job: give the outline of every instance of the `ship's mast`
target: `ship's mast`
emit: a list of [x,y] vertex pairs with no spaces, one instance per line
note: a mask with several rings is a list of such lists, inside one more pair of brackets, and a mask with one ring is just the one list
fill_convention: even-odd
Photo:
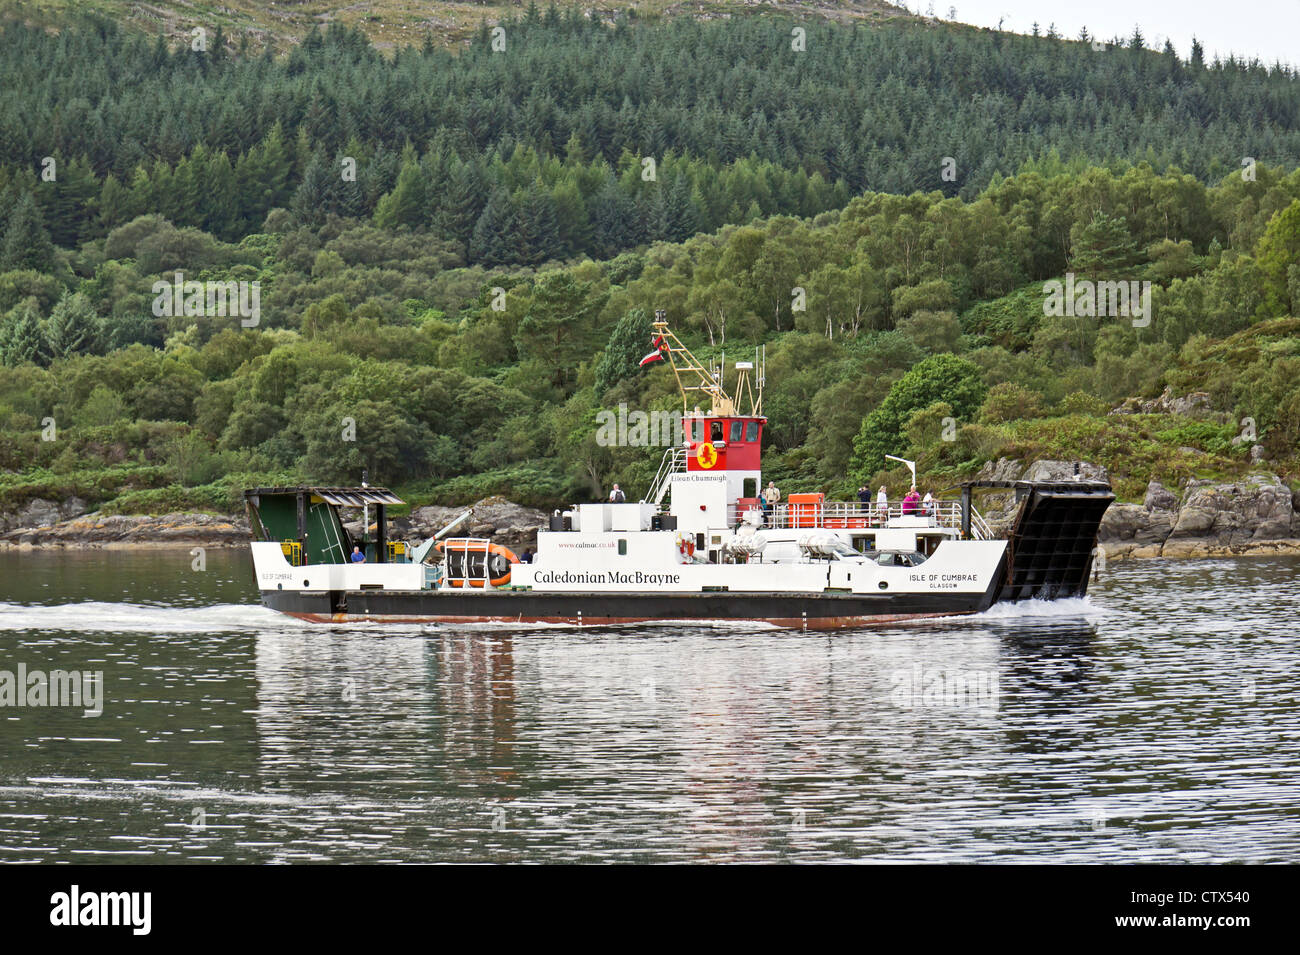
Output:
[[765,350],[755,349],[755,362],[737,362],[736,401],[724,389],[725,356],[718,368],[707,368],[671,330],[665,318],[666,310],[657,310],[653,324],[655,340],[661,352],[667,356],[682,395],[684,413],[690,413],[691,392],[706,394],[712,403],[709,413],[724,416],[734,416],[741,413],[740,404],[747,401],[749,405],[748,415],[756,417],[761,416],[763,386],[765,379]]

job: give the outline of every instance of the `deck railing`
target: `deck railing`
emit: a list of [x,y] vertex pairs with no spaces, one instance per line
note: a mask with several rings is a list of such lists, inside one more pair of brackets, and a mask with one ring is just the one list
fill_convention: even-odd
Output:
[[642,499],[642,503],[652,502],[657,505],[661,505],[671,485],[671,479],[674,474],[686,472],[687,449],[678,445],[666,448],[656,475],[651,484],[649,496]]
[[[777,529],[801,528],[860,529],[885,527],[889,521],[904,518],[919,518],[927,522],[922,526],[939,527],[960,530],[962,525],[961,504],[955,501],[934,501],[929,506],[919,503],[905,511],[903,501],[893,501],[884,506],[874,503],[828,501],[821,503],[781,503],[763,510],[765,527]],[[971,536],[977,539],[986,539],[991,536],[985,523],[972,506]],[[731,525],[738,523],[749,508],[732,507],[729,516]]]
[[[461,538],[449,539],[444,546],[444,559],[442,581],[452,585],[464,587],[479,586],[486,590],[491,586],[490,560],[491,556],[489,538]],[[461,574],[450,574],[449,558],[456,553],[461,555]],[[482,554],[481,574],[472,573],[471,558]]]

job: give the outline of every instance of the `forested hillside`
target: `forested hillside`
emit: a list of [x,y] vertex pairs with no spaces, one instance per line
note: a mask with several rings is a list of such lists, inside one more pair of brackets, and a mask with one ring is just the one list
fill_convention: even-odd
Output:
[[[52,28],[63,28],[88,12],[103,16],[128,31],[166,38],[170,43],[190,42],[194,26],[202,24],[210,31],[220,28],[230,37],[249,35],[280,53],[295,47],[313,30],[335,24],[363,31],[375,48],[386,51],[424,42],[453,48],[469,44],[482,21],[494,22],[526,11],[526,0],[223,0],[219,3],[204,3],[193,0],[152,0],[148,4],[130,0],[5,0],[0,5],[0,15]],[[731,0],[588,0],[579,6],[582,15],[608,21],[622,15],[642,22],[683,16],[704,20],[789,14],[844,23],[912,18],[908,10],[884,0],[764,0],[763,4]]]
[[[765,19],[711,24],[679,19],[650,28],[534,9],[524,19],[504,25],[504,51],[495,52],[486,24],[467,53],[409,47],[386,59],[346,27],[312,34],[286,58],[259,52],[243,37],[233,52],[214,34],[209,51],[175,50],[103,24],[57,35],[13,25],[4,30],[0,122],[4,207],[33,191],[55,245],[73,248],[147,212],[231,241],[259,231],[269,210],[282,206],[313,226],[330,214],[371,219],[381,228],[425,230],[452,245],[467,264],[529,264],[577,254],[606,257],[646,241],[674,239],[771,214],[814,215],[866,190],[902,193],[934,189],[972,199],[991,179],[1053,152],[1069,158],[1142,160],[1211,181],[1241,167],[1242,157],[1292,164],[1300,157],[1300,112],[1294,75],[1253,65],[1182,63],[1172,54],[1129,48],[1097,51],[1085,43],[902,24],[871,29],[809,22],[803,51],[792,50],[791,21]],[[46,156],[59,162],[57,182],[38,179]],[[340,175],[348,158],[355,160],[355,180]],[[517,222],[533,233],[517,242]]]
[[[37,496],[77,496],[111,511],[230,507],[241,487],[274,480],[357,481],[363,468],[421,500],[458,501],[493,492],[544,505],[600,494],[615,480],[639,493],[663,449],[603,447],[595,438],[599,410],[680,406],[670,373],[636,367],[649,342],[649,316],[659,308],[701,354],[747,355],[767,343],[768,468],[788,491],[900,479],[883,470],[885,452],[919,457],[928,482],[940,486],[1002,455],[1087,457],[1112,469],[1122,494],[1137,495],[1147,480],[1239,473],[1250,466],[1251,428],[1275,470],[1296,476],[1300,411],[1300,80],[1288,71],[1149,50],[1136,35],[1120,48],[903,21],[870,28],[767,18],[717,22],[612,23],[536,9],[505,25],[506,50],[494,54],[488,28],[459,56],[427,44],[380,55],[360,33],[334,27],[278,57],[242,37],[222,37],[205,51],[166,47],[95,21],[54,33],[9,23],[0,49],[0,511]],[[1043,283],[1066,276],[1151,283],[1150,320],[1047,313]],[[257,282],[262,307],[255,322],[211,314],[159,314],[156,281]],[[1130,397],[1153,397],[1165,386],[1210,392],[1218,416],[1198,422],[1159,414],[1107,414]],[[791,49],[795,26],[807,29],[804,49]]]

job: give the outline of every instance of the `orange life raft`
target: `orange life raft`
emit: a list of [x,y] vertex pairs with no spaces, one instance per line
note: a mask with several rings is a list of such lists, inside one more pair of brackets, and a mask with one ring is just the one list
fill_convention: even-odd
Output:
[[454,587],[483,587],[485,579],[493,586],[500,586],[509,583],[511,575],[510,565],[521,561],[509,548],[480,539],[451,538],[437,543],[436,548],[444,557],[444,583]]

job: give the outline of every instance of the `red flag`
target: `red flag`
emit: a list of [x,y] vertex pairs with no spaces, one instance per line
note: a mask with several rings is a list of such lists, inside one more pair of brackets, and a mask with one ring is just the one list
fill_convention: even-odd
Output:
[[655,349],[640,360],[639,366],[642,367],[654,362],[663,360],[663,352],[667,347],[667,343],[663,336],[656,336],[652,341],[652,348]]

